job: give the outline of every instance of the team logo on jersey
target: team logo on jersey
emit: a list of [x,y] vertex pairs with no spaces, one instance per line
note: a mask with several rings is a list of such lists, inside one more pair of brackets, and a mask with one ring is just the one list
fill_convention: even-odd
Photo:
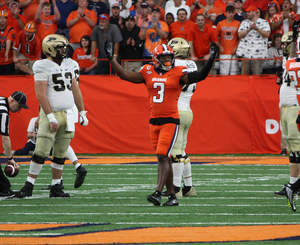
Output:
[[291,63],[289,67],[290,69],[295,68],[299,68],[300,66],[300,62],[295,62]]
[[153,81],[166,82],[167,80],[167,78],[152,78],[152,82]]
[[151,71],[147,71],[147,74],[152,74],[152,72]]

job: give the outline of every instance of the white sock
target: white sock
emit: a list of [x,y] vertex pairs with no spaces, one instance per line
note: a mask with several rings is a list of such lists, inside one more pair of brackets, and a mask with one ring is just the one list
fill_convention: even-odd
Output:
[[78,159],[74,151],[70,145],[69,146],[67,152],[67,156],[72,163],[76,160],[78,160]]
[[181,187],[182,176],[183,172],[184,164],[183,162],[178,162],[180,163],[172,163],[173,173],[173,182],[174,186]]
[[189,162],[185,164],[184,165],[183,174],[184,182],[185,186],[192,186],[192,180],[191,167],[191,163]]
[[76,171],[78,167],[79,169],[79,167],[83,165],[81,163],[77,163],[75,166]]
[[51,186],[52,184],[52,186],[56,184],[60,184],[61,180],[62,179],[52,179]]
[[298,179],[299,178],[294,177],[290,177],[290,182],[291,184],[295,183]]
[[33,178],[28,176],[27,178],[27,182],[30,182],[33,186],[35,184],[35,180],[37,180]]

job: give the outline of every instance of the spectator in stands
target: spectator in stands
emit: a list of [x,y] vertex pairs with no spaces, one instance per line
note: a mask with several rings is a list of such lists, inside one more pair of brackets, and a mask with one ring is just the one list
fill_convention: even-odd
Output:
[[110,24],[114,24],[118,26],[121,31],[122,27],[123,29],[125,25],[125,20],[124,18],[120,16],[120,10],[121,12],[120,5],[118,3],[114,3],[111,9],[112,13],[110,17]]
[[172,13],[174,17],[174,21],[177,21],[177,13],[178,9],[182,9],[182,8],[186,10],[187,14],[187,19],[191,18],[190,17],[190,8],[189,6],[185,4],[185,1],[179,0],[170,0],[166,2],[165,11],[166,15],[168,13]]
[[247,16],[246,12],[243,11],[243,2],[244,4],[243,0],[235,0],[234,2],[235,12],[240,16],[244,17],[244,19],[248,17]]
[[282,6],[282,11],[279,13],[274,14],[271,20],[271,29],[275,31],[275,33],[279,33],[283,35],[283,34],[288,32],[292,30],[292,26],[295,20],[298,20],[299,18],[297,14],[295,12],[291,11],[291,5],[292,7],[290,0],[284,0]]
[[38,35],[36,35],[37,29],[37,28],[34,22],[29,22],[25,25],[24,30],[20,31],[16,37],[15,41],[13,45],[13,59],[15,66],[16,67],[20,70],[30,75],[33,75],[32,67],[35,61],[36,60],[41,58],[42,44],[40,39]]
[[167,12],[165,19],[166,19],[166,23],[168,24],[169,28],[171,24],[174,23],[175,18],[174,18],[173,14],[169,12],[168,14]]
[[[91,49],[92,56],[91,61],[95,62],[96,59],[97,61],[96,51],[97,47],[99,51],[98,54],[98,58],[101,59],[106,59],[107,57],[105,53],[104,46],[104,42],[107,40],[113,42],[114,46],[114,57],[117,61],[119,54],[119,50],[120,42],[122,41],[122,37],[120,29],[116,26],[116,25],[108,23],[110,19],[108,15],[104,14],[102,14],[99,18],[99,25],[94,27],[91,37],[92,42]],[[110,66],[108,61],[106,61],[100,60],[102,61],[98,61],[98,74],[110,74]]]
[[[191,60],[195,61],[197,65],[198,71],[200,71],[210,57],[209,51],[210,47],[210,43],[213,42],[217,43],[218,42],[218,38],[215,30],[210,26],[205,23],[205,19],[204,15],[200,14],[198,14],[196,18],[196,25],[192,26],[189,30],[187,38],[188,43],[189,42],[191,49]],[[198,44],[200,43],[201,45]],[[202,60],[197,60],[200,59]]]
[[38,8],[39,4],[39,0],[19,0],[19,6],[22,10],[23,8],[23,13],[27,20],[28,21],[35,21],[35,18],[36,12]]
[[272,58],[274,60],[265,60],[263,64],[263,70],[262,74],[280,74],[282,71],[282,61],[283,55],[281,45],[281,40],[282,34],[277,33],[277,34],[274,35],[271,46],[268,50],[268,58]]
[[300,13],[300,1],[296,0],[291,0],[292,6],[292,11],[294,11],[299,17]]
[[[143,41],[139,38],[140,28],[135,24],[135,20],[133,16],[129,15],[126,20],[125,22],[125,26],[121,31],[123,40],[121,41],[120,46],[121,55],[122,59],[128,60],[135,59],[142,59],[143,51]],[[142,65],[142,61],[123,61],[123,67],[125,70],[138,72],[140,69]]]
[[263,60],[256,60],[259,59],[268,58],[267,50],[268,46],[268,38],[270,34],[270,26],[265,19],[258,18],[257,7],[251,6],[245,10],[249,19],[243,20],[239,28],[238,33],[240,40],[237,51],[237,56],[243,58],[248,58],[244,61],[244,65],[242,67],[242,74],[262,74],[262,69]]
[[154,7],[151,12],[151,14],[152,20],[150,21],[144,22],[144,23],[140,31],[140,32],[139,36],[141,40],[145,40],[145,42],[143,54],[143,58],[146,59],[151,59],[152,55],[152,53],[155,47],[161,44],[167,44],[167,40],[169,32],[169,28],[166,22],[158,20],[160,19],[160,10],[158,7]]
[[141,3],[140,9],[141,10],[136,12],[136,25],[142,28],[143,24],[148,21],[151,21],[151,17],[149,4],[146,2],[142,2],[144,3]]
[[[268,22],[270,25],[271,27],[271,20],[275,14],[279,12],[277,8],[277,5],[274,3],[269,3],[268,6],[265,16],[265,18]],[[276,30],[272,30],[272,27],[271,29],[271,33],[269,37],[269,40],[272,40],[273,36],[276,34]]]
[[[88,9],[91,10],[95,11],[97,16],[97,17],[104,13],[105,14],[109,14],[107,6],[105,2],[104,1],[96,0],[89,0],[89,2]],[[98,21],[96,24],[98,25],[99,23],[99,18]]]
[[[76,60],[78,63],[80,70],[80,75],[93,75],[97,74],[97,68],[98,60],[93,61],[93,62],[90,60],[92,56],[91,51],[91,43],[90,36],[86,35],[84,35],[81,39],[80,44],[80,48],[75,49],[72,59]],[[95,57],[96,56],[97,58],[98,54],[98,49],[96,49]]]
[[51,34],[55,34],[57,30],[57,23],[59,22],[60,18],[60,14],[58,9],[56,5],[56,1],[53,1],[53,3],[54,15],[50,15],[51,11],[51,5],[50,3],[45,1],[46,0],[40,0],[39,6],[36,12],[35,23],[36,23],[38,32],[37,33],[41,41],[47,36]]
[[180,37],[185,39],[186,41],[188,33],[188,32],[191,27],[195,25],[196,24],[192,21],[187,19],[187,13],[185,9],[179,9],[177,12],[177,18],[178,20],[170,25],[169,28],[170,35],[171,39],[176,37]]
[[212,26],[214,22],[219,14],[222,14],[222,10],[221,9],[214,6],[214,4],[215,0],[207,0],[207,5],[203,8],[198,11],[198,14],[203,14],[203,15],[205,18],[205,24],[211,26]]
[[[219,22],[226,19],[227,17],[225,13],[221,13],[223,14],[219,14],[216,18],[213,25],[213,28],[216,28]],[[244,17],[235,12],[233,19],[238,21],[241,22],[244,20]],[[234,5],[233,1],[228,1],[228,5],[226,6],[233,6],[235,10],[235,3]]]
[[235,9],[231,4],[226,7],[226,19],[219,22],[217,26],[216,31],[219,40],[218,44],[219,48],[219,54],[220,62],[219,60],[220,68],[220,75],[236,75],[240,74],[240,72],[238,60],[225,60],[228,59],[236,59],[236,51],[239,43],[238,30],[241,23],[234,19]]
[[130,15],[130,11],[129,9],[131,8],[132,4],[132,0],[108,0],[110,7],[110,16],[112,16],[112,6],[116,3],[118,3],[120,6],[120,11],[121,9],[120,15],[121,17],[126,18],[127,18],[128,15]]
[[245,1],[244,2],[244,9],[246,9],[250,6],[252,5],[256,7],[261,9],[263,12],[264,13],[266,12],[269,1],[270,0],[247,0]]
[[15,71],[15,68],[13,60],[12,51],[12,46],[15,39],[15,31],[12,27],[7,25],[7,22],[8,14],[5,10],[1,10],[0,13],[0,31],[0,40],[1,44],[0,53],[0,75],[14,75]]
[[[59,11],[60,15],[60,19],[57,25],[57,32],[55,33],[63,35],[69,40],[70,37],[69,34],[70,29],[68,28],[67,27],[66,22],[68,17],[70,13],[77,10],[78,6],[77,4],[70,0],[57,0],[56,3],[56,5]],[[51,5],[51,15],[54,15],[54,5]]]
[[85,35],[91,36],[91,34],[97,22],[97,16],[95,12],[91,10],[87,9],[88,4],[88,0],[79,0],[78,3],[78,7],[77,11],[74,11],[70,13],[67,19],[67,27],[70,28],[70,38],[69,42],[74,52],[75,49],[80,47],[80,41],[82,36]]
[[6,10],[6,11],[8,14],[9,16],[10,12],[10,8],[9,7],[10,3],[14,1],[15,0],[3,0],[2,7],[0,7],[0,10]]
[[8,25],[12,26],[15,30],[15,33],[18,34],[24,27],[27,22],[27,20],[25,16],[20,14],[20,10],[18,2],[12,1],[9,6],[10,11],[9,11],[8,15],[7,24]]
[[142,2],[144,1],[141,0],[133,0],[132,3],[134,7],[135,8],[130,11],[130,15],[134,16],[134,17],[136,16],[136,12],[140,11],[140,7]]
[[186,0],[186,6],[187,4],[190,8],[191,15],[190,16],[189,20],[193,21],[194,22],[196,21],[196,17],[198,14],[199,9],[203,8],[207,5],[206,0]]
[[229,0],[217,0],[214,2],[214,6],[220,9],[221,9],[222,13],[225,13],[226,10],[225,10]]

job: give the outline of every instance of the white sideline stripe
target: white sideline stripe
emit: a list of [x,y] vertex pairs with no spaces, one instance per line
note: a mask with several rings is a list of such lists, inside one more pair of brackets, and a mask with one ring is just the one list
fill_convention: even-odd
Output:
[[[180,203],[180,206],[185,207],[192,207],[190,206],[197,207],[246,207],[282,207],[283,205],[270,205],[250,204],[221,204],[217,205],[213,204],[190,204],[186,205]],[[80,207],[112,207],[116,206],[121,207],[125,206],[128,207],[142,207],[146,206],[143,204],[96,204],[82,205],[81,203]],[[6,205],[1,205],[1,207],[14,207],[12,206],[21,207],[52,207],[53,205],[47,204],[49,205],[36,205],[22,204],[20,205],[14,204]],[[78,207],[78,205],[76,204],[58,204],[60,205],[55,205],[57,207],[61,206],[64,207]]]
[[[258,213],[238,214],[234,213],[193,213],[193,215],[202,216],[271,216],[284,216],[288,215],[285,213],[280,214],[278,213],[266,213],[262,214]],[[95,215],[93,216],[100,215],[122,215],[126,216],[130,215],[134,216],[147,215],[154,216],[152,215],[162,216],[166,215],[179,216],[186,216],[186,213],[82,213],[81,211],[80,215]],[[9,212],[5,214],[14,215],[57,215],[61,216],[66,215],[78,215],[78,212],[70,213],[34,213],[36,212],[30,213],[9,213]],[[294,212],[293,216],[300,216],[300,214]],[[149,206],[150,205],[143,205],[145,206]],[[154,206],[152,205],[151,205],[152,208]]]

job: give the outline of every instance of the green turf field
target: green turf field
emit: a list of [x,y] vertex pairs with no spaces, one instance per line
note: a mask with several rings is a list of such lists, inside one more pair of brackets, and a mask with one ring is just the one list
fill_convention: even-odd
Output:
[[[179,198],[180,207],[155,207],[146,201],[146,196],[155,190],[157,164],[142,164],[100,165],[94,164],[85,166],[88,171],[85,183],[78,189],[74,189],[75,171],[73,165],[66,165],[63,173],[65,190],[70,193],[71,198],[49,198],[49,191],[40,188],[50,184],[51,178],[50,165],[45,165],[36,182],[32,197],[23,199],[14,198],[0,201],[0,223],[73,223],[74,227],[56,230],[50,229],[31,231],[0,231],[0,243],[2,237],[17,236],[21,237],[28,236],[57,236],[65,234],[116,230],[128,228],[146,227],[205,226],[273,225],[284,224],[300,224],[300,208],[294,213],[287,205],[286,197],[274,197],[273,192],[281,189],[282,185],[289,180],[289,167],[285,165],[226,165],[192,164],[193,180],[197,193],[197,197],[187,197]],[[29,165],[22,165],[19,175],[11,180],[13,190],[21,189],[26,179]],[[300,240],[294,241],[269,241],[228,243],[224,244],[299,244]],[[84,223],[84,225],[77,226],[78,223]],[[162,202],[168,200],[164,197]]]

